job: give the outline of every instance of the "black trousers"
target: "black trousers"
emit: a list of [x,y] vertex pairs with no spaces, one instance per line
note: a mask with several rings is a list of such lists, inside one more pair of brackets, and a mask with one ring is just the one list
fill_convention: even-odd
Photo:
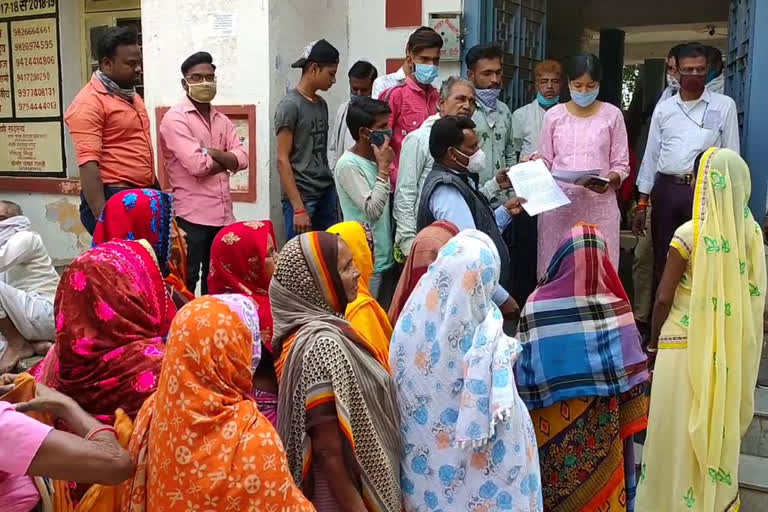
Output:
[[187,250],[187,288],[194,293],[197,285],[198,279],[201,279],[201,294],[205,296],[208,292],[208,287],[207,280],[209,272],[210,262],[210,252],[212,244],[216,236],[223,226],[209,226],[192,223],[180,217],[176,218],[179,227],[186,232]]

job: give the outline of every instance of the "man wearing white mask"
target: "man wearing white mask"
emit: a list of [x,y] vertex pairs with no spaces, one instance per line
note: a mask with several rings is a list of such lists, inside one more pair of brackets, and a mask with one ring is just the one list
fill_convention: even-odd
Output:
[[680,89],[680,75],[678,69],[678,54],[680,49],[687,44],[678,44],[670,49],[668,54],[666,68],[666,80],[667,86],[664,90],[657,104],[677,94]]
[[216,93],[216,76],[211,54],[204,52],[197,52],[186,59],[181,66],[182,77],[181,84],[186,94],[179,104],[169,110],[162,119],[159,130],[159,140],[165,162],[166,175],[175,201],[175,212],[179,226],[186,232],[188,249],[187,260],[187,288],[194,292],[199,278],[203,295],[207,292],[207,282],[210,248],[216,235],[221,228],[235,222],[229,184],[230,175],[248,167],[248,154],[232,122],[210,104]]
[[460,229],[478,229],[491,237],[498,251],[501,262],[500,284],[493,295],[493,300],[501,309],[506,318],[510,319],[519,313],[518,305],[505,288],[510,276],[510,255],[501,234],[515,215],[522,213],[521,198],[511,198],[493,211],[487,200],[479,190],[478,175],[486,166],[486,155],[480,147],[480,142],[475,130],[475,124],[468,116],[446,116],[436,121],[431,130],[429,142],[430,152],[435,162],[424,184],[417,214],[417,232],[438,220],[450,221]]

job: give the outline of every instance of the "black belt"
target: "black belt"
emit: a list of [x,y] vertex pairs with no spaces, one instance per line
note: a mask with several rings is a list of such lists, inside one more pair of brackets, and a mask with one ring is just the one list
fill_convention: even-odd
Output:
[[693,174],[674,175],[659,173],[657,179],[658,182],[670,183],[684,185],[690,185],[693,181]]

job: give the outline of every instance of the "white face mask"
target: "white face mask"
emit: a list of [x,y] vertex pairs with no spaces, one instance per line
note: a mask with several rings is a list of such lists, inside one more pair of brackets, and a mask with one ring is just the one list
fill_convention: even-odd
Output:
[[679,81],[674,75],[668,74],[667,75],[667,84],[673,89],[679,90],[680,89],[680,85]]
[[457,153],[469,159],[465,167],[468,172],[475,173],[479,173],[485,169],[486,165],[486,156],[483,150],[480,149],[472,155],[468,156],[461,152],[462,151],[455,150]]

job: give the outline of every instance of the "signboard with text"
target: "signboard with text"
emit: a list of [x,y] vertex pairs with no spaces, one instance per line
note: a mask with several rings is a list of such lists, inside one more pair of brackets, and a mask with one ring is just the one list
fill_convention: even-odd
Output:
[[61,80],[57,10],[57,0],[20,0],[10,1],[0,0],[0,175],[15,176],[65,177],[61,95]]

